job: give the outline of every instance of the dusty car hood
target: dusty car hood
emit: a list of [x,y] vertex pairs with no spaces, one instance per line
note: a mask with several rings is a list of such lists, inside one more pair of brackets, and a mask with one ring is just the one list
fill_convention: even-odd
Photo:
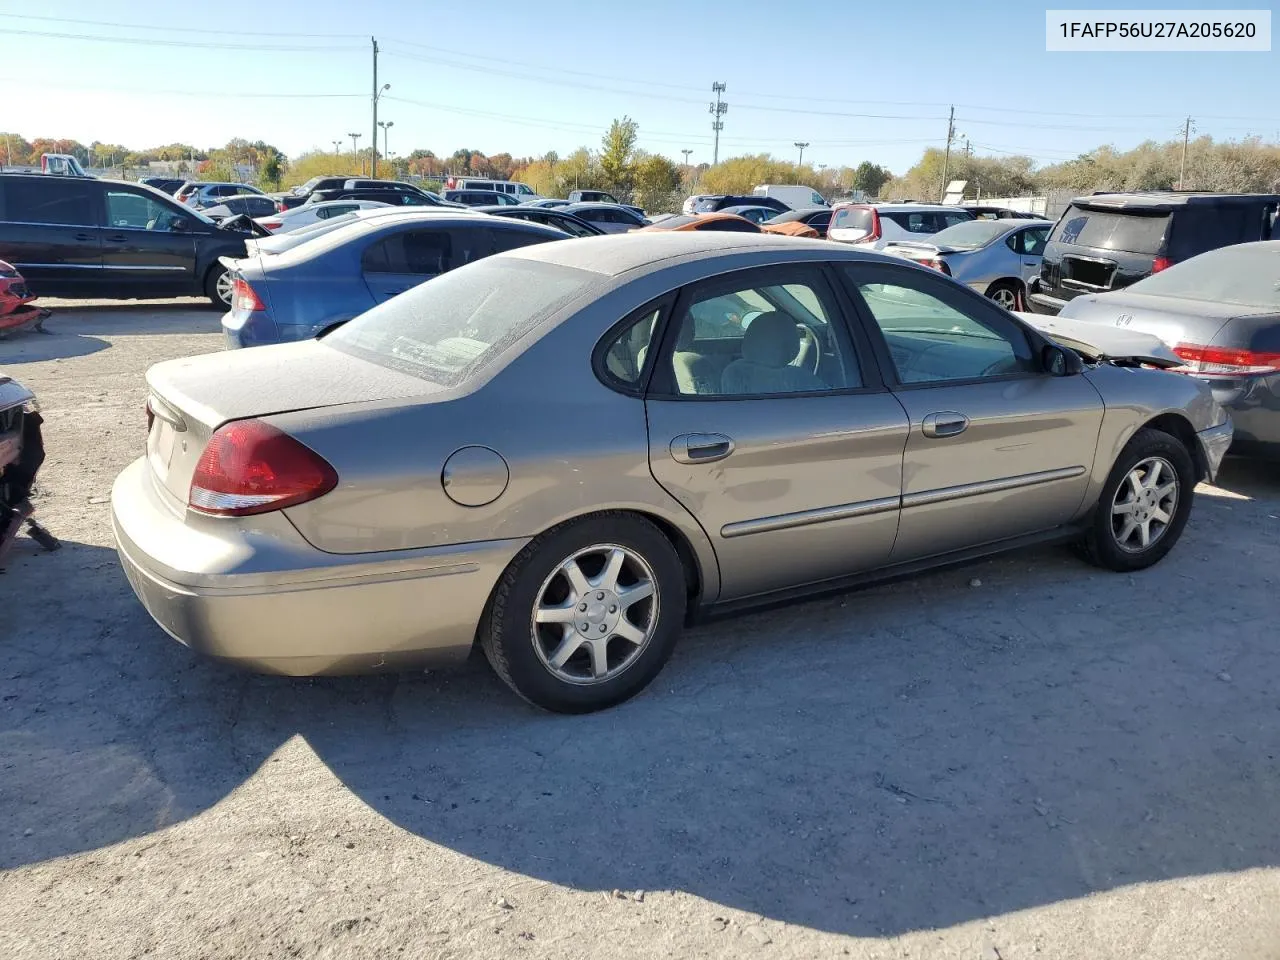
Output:
[[1153,335],[1128,329],[1083,322],[1069,318],[1018,312],[1016,316],[1063,345],[1075,350],[1091,360],[1127,360],[1166,368],[1180,366],[1183,362],[1161,339]]

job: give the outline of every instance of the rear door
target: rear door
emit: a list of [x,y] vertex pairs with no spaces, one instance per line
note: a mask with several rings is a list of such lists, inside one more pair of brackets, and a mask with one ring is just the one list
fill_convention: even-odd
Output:
[[904,454],[902,514],[892,560],[908,561],[1050,529],[1068,522],[1081,505],[1092,468],[1103,408],[1100,396],[1083,375],[1053,376],[1044,371],[1036,339],[1004,310],[969,290],[921,269],[860,261],[839,267],[910,423]]
[[100,282],[102,261],[99,219],[90,191],[91,181],[69,178],[33,177],[0,177],[0,257],[16,266],[36,295],[62,294],[71,296]]
[[902,454],[908,423],[902,407],[882,385],[868,346],[846,327],[837,292],[817,264],[744,270],[685,288],[676,300],[646,398],[651,470],[657,481],[697,518],[715,546],[722,582],[721,600],[731,600],[838,577],[885,563],[891,552],[897,528]]
[[196,253],[196,238],[190,230],[191,215],[151,194],[128,186],[105,182],[95,185],[103,209],[102,256],[104,281],[120,290],[137,289],[142,296],[146,291],[163,292],[179,287],[189,289],[195,285]]
[[1024,283],[1028,283],[1040,273],[1042,258],[1050,227],[1046,225],[1026,228],[1012,233],[1005,241],[1017,256],[1019,263],[1019,274]]

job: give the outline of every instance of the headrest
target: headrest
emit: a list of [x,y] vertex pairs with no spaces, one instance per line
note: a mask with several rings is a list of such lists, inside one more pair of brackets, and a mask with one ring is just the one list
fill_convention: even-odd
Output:
[[791,317],[776,311],[760,313],[752,320],[744,335],[742,346],[742,359],[769,367],[784,367],[796,358],[799,347],[799,337],[795,322]]

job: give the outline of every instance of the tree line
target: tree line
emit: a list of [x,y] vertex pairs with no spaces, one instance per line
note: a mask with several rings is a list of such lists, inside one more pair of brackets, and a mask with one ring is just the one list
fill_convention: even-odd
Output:
[[[1148,141],[1126,151],[1103,145],[1069,160],[1042,166],[1026,155],[979,156],[965,150],[926,148],[918,161],[899,177],[869,159],[854,166],[800,165],[765,154],[731,157],[716,165],[680,163],[638,147],[639,126],[626,115],[612,122],[596,150],[583,146],[563,156],[553,150],[535,158],[463,148],[443,156],[425,148],[387,159],[379,156],[379,174],[419,178],[439,184],[450,175],[522,181],[545,196],[564,196],[574,189],[602,189],[654,211],[676,209],[683,196],[693,192],[748,194],[761,183],[806,184],[831,200],[857,193],[872,197],[937,201],[941,196],[945,180],[967,180],[966,196],[1010,197],[1041,194],[1059,188],[1079,191],[1187,189],[1246,192],[1280,192],[1280,145],[1257,137],[1222,142],[1205,135],[1187,143],[1184,169],[1182,140]],[[140,150],[96,141],[87,145],[71,139],[37,138],[29,141],[16,134],[0,133],[0,165],[38,165],[42,153],[71,153],[88,166],[142,172],[152,160],[173,162],[181,174],[207,180],[255,180],[264,187],[281,190],[317,176],[368,174],[370,150],[310,151],[290,159],[270,143],[235,139],[216,149],[176,143]]]

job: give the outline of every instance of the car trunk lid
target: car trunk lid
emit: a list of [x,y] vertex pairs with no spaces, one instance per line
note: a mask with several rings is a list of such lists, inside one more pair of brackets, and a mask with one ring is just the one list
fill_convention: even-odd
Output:
[[1062,311],[1062,315],[1087,324],[1118,328],[1152,335],[1171,347],[1184,342],[1207,344],[1213,342],[1213,337],[1230,318],[1248,310],[1237,304],[1227,304],[1204,301],[1187,301],[1126,291],[1102,296],[1090,295],[1076,298]]
[[146,455],[158,484],[181,503],[185,505],[194,468],[215,429],[227,421],[351,403],[410,398],[440,393],[445,389],[422,379],[359,359],[315,340],[193,357],[156,364],[147,373],[149,427]]

